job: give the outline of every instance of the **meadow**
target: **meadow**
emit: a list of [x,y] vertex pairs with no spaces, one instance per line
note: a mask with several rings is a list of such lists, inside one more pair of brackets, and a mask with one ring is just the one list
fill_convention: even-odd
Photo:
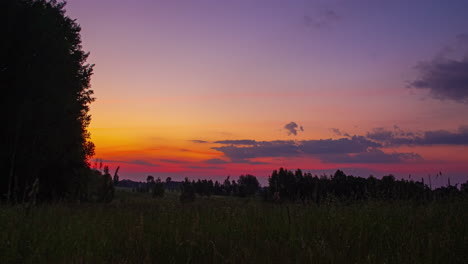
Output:
[[0,210],[0,263],[233,263],[468,263],[468,200],[437,201],[424,204],[416,204],[406,201],[364,201],[346,204],[331,201],[321,206],[286,203],[279,204],[263,202],[259,198],[211,197],[198,197],[193,203],[180,203],[177,193],[169,192],[162,198],[151,198],[149,194],[117,190],[115,200],[107,204],[75,204],[65,203],[45,204],[27,209],[23,206],[1,205]]

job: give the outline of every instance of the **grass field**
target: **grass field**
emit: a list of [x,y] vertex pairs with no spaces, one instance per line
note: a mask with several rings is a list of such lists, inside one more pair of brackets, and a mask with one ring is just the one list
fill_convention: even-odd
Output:
[[103,262],[118,263],[468,263],[468,201],[436,202],[424,205],[414,205],[407,202],[365,202],[349,205],[331,204],[327,205],[269,204],[259,200],[228,197],[197,198],[194,203],[180,204],[177,194],[171,193],[160,199],[151,199],[149,195],[119,190],[113,202],[109,204],[53,204],[43,205],[27,210],[20,206],[13,207],[4,205],[0,207],[0,263],[99,263]]

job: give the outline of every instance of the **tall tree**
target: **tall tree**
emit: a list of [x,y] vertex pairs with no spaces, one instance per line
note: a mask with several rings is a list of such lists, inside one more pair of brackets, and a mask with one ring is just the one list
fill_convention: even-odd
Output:
[[65,3],[49,0],[1,0],[0,5],[0,34],[3,38],[0,42],[0,85],[2,92],[0,103],[3,113],[0,118],[3,127],[0,131],[1,148],[0,149],[0,194],[4,199],[21,202],[32,185],[38,180],[38,197],[44,199],[71,198],[81,197],[86,185],[86,176],[89,172],[88,160],[94,153],[94,145],[89,140],[88,126],[90,122],[89,105],[94,99],[90,87],[90,80],[93,66],[86,63],[88,54],[82,50],[79,25],[73,20],[65,15]]

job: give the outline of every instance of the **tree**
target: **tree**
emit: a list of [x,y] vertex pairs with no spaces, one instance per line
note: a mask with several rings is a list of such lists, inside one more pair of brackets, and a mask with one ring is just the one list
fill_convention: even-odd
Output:
[[154,177],[150,175],[148,175],[146,181],[147,185],[146,183],[146,188],[145,192],[152,192],[153,189],[155,184]]
[[88,54],[82,50],[79,25],[73,20],[65,15],[64,3],[51,0],[3,0],[0,4],[0,34],[2,38],[0,45],[0,85],[2,92],[0,99],[2,114],[0,118],[2,125],[0,132],[1,143],[0,154],[0,196],[12,202],[20,202],[26,199],[26,194],[34,182],[39,182],[38,199],[81,198],[86,188],[87,175],[92,174],[87,160],[94,154],[94,145],[89,139],[87,128],[90,122],[89,105],[93,100],[90,82],[93,66],[86,63]]
[[228,176],[225,180],[223,184],[224,191],[226,195],[230,195],[232,191],[232,188],[230,180],[230,176]]
[[164,188],[164,184],[159,177],[158,177],[153,185],[152,192],[153,197],[163,197],[164,195],[165,190]]
[[185,178],[184,182],[182,183],[181,190],[180,201],[183,203],[189,202],[193,202],[195,199],[195,191],[194,184],[187,179],[189,178]]
[[114,188],[112,179],[109,170],[108,166],[104,166],[104,174],[102,175],[101,184],[101,188],[98,195],[99,195],[101,203],[102,202],[111,202],[114,196]]
[[249,196],[253,195],[259,191],[260,187],[260,185],[256,177],[252,175],[241,175],[238,180],[239,192],[239,196],[246,197],[244,196]]
[[119,177],[118,172],[120,168],[119,166],[118,166],[114,174],[113,181],[114,185],[117,185],[119,182]]
[[468,194],[468,181],[462,184],[461,185],[460,190],[463,192]]
[[150,175],[148,175],[146,180],[148,184],[153,183],[154,183],[154,177]]

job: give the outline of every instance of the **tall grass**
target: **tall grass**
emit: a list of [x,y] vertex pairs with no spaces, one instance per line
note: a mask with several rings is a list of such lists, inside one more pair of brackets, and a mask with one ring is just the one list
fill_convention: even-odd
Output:
[[468,201],[440,202],[423,205],[415,205],[403,202],[366,202],[349,205],[332,204],[324,206],[264,203],[255,199],[245,199],[225,197],[198,198],[194,203],[181,204],[176,195],[170,193],[161,199],[151,199],[143,194],[118,192],[116,200],[109,204],[63,204],[41,205],[27,211],[21,207],[0,206],[0,249],[1,263],[168,263],[468,263]]

